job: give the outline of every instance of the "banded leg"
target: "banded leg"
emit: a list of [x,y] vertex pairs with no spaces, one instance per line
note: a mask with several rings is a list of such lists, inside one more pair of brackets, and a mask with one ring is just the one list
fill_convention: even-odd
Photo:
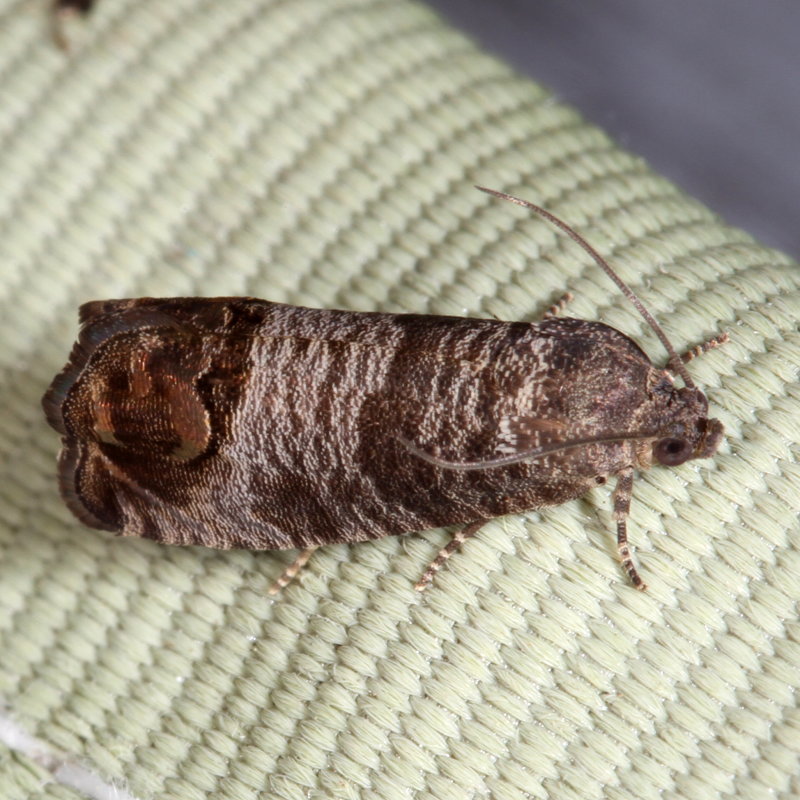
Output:
[[729,336],[727,332],[722,332],[721,334],[693,347],[681,355],[681,359],[683,363],[687,363],[703,354],[704,353],[721,346],[729,341]]
[[567,292],[560,297],[557,301],[546,310],[542,316],[543,319],[550,319],[556,317],[563,312],[566,305],[574,299],[574,294]]
[[627,468],[619,473],[615,489],[613,493],[613,512],[616,523],[618,552],[622,568],[627,574],[634,587],[642,591],[646,590],[647,586],[639,575],[630,553],[627,534],[627,518],[629,513],[633,486],[633,468]]
[[464,541],[477,533],[489,520],[487,519],[479,519],[469,524],[454,534],[450,542],[443,548],[439,552],[436,557],[416,584],[414,588],[418,591],[424,591],[431,582],[436,574],[448,559],[461,545]]
[[268,590],[268,595],[275,595],[292,581],[302,569],[318,546],[312,546],[301,551],[297,557],[283,572],[270,587]]

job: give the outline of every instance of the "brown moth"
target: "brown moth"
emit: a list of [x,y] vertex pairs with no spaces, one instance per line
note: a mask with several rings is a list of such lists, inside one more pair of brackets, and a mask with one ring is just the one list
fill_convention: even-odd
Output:
[[680,358],[639,300],[589,244],[548,212],[511,196],[483,190],[533,209],[567,232],[603,267],[655,330],[670,355],[668,369],[656,368],[634,340],[604,323],[557,317],[554,307],[540,323],[311,309],[248,298],[146,298],[88,302],[80,308],[81,331],[67,364],[42,399],[48,421],[62,435],[59,488],[70,510],[88,526],[178,545],[258,549],[304,548],[304,554],[277,585],[283,585],[318,545],[353,542],[467,522],[417,584],[422,589],[457,545],[493,517],[564,503],[615,476],[614,507],[620,558],[635,587],[645,588],[628,553],[626,522],[635,470],[713,456],[720,444],[724,426],[707,415],[707,399],[692,381],[682,362],[724,340],[722,336]]

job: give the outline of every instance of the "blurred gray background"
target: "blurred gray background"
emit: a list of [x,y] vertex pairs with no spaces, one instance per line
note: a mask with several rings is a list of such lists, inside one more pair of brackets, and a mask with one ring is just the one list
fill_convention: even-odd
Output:
[[427,0],[440,13],[525,74],[546,85],[626,146],[725,218],[770,245],[800,257],[800,0],[605,0],[601,2],[567,2],[563,0]]

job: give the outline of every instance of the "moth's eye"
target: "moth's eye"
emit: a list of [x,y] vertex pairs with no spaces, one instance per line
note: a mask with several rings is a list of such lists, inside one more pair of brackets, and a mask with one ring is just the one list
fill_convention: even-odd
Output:
[[682,464],[692,456],[693,449],[691,444],[687,439],[673,438],[665,438],[658,441],[654,447],[654,456],[659,463],[668,466],[676,466]]

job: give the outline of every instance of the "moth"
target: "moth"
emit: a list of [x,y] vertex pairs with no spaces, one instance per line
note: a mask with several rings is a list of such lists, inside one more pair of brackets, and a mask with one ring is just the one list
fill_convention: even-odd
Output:
[[655,319],[594,248],[562,221],[532,203],[492,190],[482,190],[533,210],[567,233],[605,270],[654,330],[670,355],[666,369],[657,367],[630,337],[603,323],[559,316],[557,306],[537,322],[312,309],[241,297],[101,300],[80,306],[80,333],[67,364],[42,399],[48,422],[63,438],[58,470],[61,493],[71,511],[88,526],[174,545],[259,549],[302,549],[302,555],[275,586],[284,585],[319,545],[366,540],[442,526],[465,525],[428,568],[416,588],[424,588],[451,553],[489,519],[566,502],[615,477],[613,500],[619,558],[634,587],[645,588],[630,555],[626,528],[635,470],[714,456],[724,435],[722,423],[708,417],[708,400],[692,380],[683,362],[725,340],[722,335],[679,357]]

